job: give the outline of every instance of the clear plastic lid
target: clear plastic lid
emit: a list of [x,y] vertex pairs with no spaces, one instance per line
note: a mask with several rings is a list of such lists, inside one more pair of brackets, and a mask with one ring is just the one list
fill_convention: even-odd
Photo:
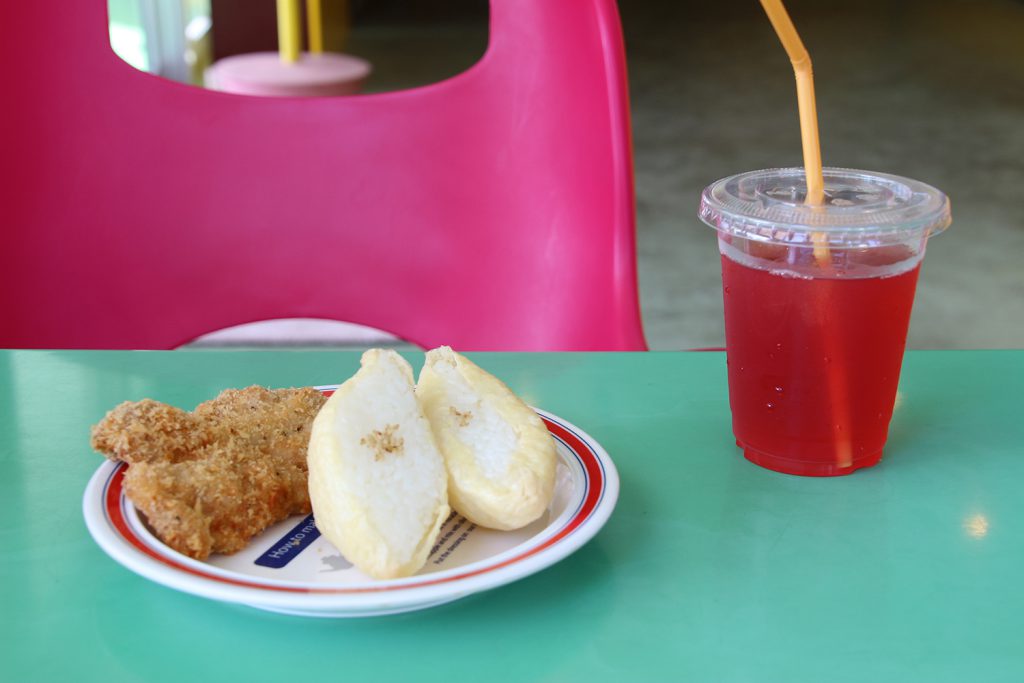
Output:
[[939,233],[951,224],[950,204],[946,195],[933,187],[917,181],[888,174],[848,169],[824,168],[825,201],[820,207],[803,204],[806,193],[804,168],[784,168],[747,172],[719,180],[706,188],[702,194],[699,214],[702,221],[719,231],[752,240],[798,245],[813,245],[812,234],[824,235],[831,248],[862,248],[895,243]]

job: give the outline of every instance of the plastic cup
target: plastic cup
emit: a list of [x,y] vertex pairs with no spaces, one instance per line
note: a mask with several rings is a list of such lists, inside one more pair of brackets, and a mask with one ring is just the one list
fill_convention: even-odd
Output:
[[917,181],[881,173],[824,168],[825,201],[819,206],[805,205],[806,182],[803,168],[752,171],[717,181],[705,189],[701,197],[700,219],[717,230],[722,270],[730,402],[735,440],[747,459],[766,468],[790,474],[813,476],[843,475],[880,461],[893,411],[916,284],[928,237],[945,229],[951,223],[949,201],[941,191]]

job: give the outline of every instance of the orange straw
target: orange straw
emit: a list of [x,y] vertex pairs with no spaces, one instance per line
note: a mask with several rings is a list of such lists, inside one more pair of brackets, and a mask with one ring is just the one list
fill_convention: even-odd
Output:
[[[791,61],[796,79],[798,107],[807,190],[805,203],[814,206],[822,205],[824,198],[822,165],[811,59],[781,1],[777,0],[760,0],[764,9]],[[830,257],[826,234],[817,231],[812,237],[815,258],[822,267],[829,265]]]
[[782,0],[760,0],[767,15],[790,59],[794,70],[797,88],[798,106],[807,188],[806,203],[812,205],[820,205],[824,199],[822,165],[817,120],[811,59],[781,1]]
[[[824,199],[824,188],[811,59],[789,16],[780,0],[759,0],[790,59],[795,73],[798,101],[798,106],[807,190],[805,203],[812,206],[822,206]],[[832,425],[836,431],[836,464],[840,467],[849,467],[852,463],[852,446],[849,435],[840,435],[842,419],[850,414],[846,379],[840,359],[833,367],[827,379],[830,399],[834,415],[840,419],[840,424]],[[814,232],[812,238],[815,259],[822,268],[827,268],[831,261],[827,235],[822,232]],[[842,340],[838,339],[833,326],[826,326],[822,331],[826,342],[825,347],[838,351]],[[821,301],[819,305],[823,311],[827,302]]]

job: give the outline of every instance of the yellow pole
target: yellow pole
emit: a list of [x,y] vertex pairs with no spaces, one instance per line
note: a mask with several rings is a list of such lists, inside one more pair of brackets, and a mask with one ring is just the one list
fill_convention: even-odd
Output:
[[277,0],[277,12],[279,55],[283,63],[293,63],[298,60],[301,48],[300,13],[299,0]]
[[310,53],[319,54],[323,52],[323,25],[321,4],[321,0],[306,0],[307,30]]

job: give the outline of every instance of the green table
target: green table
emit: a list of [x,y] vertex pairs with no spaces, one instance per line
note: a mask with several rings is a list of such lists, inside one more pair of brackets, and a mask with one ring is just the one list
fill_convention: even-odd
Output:
[[805,479],[773,473],[744,462],[731,440],[723,353],[571,354],[472,354],[530,401],[582,427],[606,448],[620,469],[621,493],[616,513],[593,541],[564,561],[520,582],[422,612],[354,620],[314,620],[273,614],[178,593],[136,576],[107,557],[88,536],[80,513],[83,488],[102,459],[88,448],[88,428],[118,401],[147,397],[190,407],[229,386],[326,384],[342,381],[356,369],[359,354],[341,352],[0,352],[0,601],[3,680],[146,681],[232,680],[599,681],[670,680],[719,681],[1024,681],[1024,448],[1024,352],[909,352],[884,463],[845,478]]

